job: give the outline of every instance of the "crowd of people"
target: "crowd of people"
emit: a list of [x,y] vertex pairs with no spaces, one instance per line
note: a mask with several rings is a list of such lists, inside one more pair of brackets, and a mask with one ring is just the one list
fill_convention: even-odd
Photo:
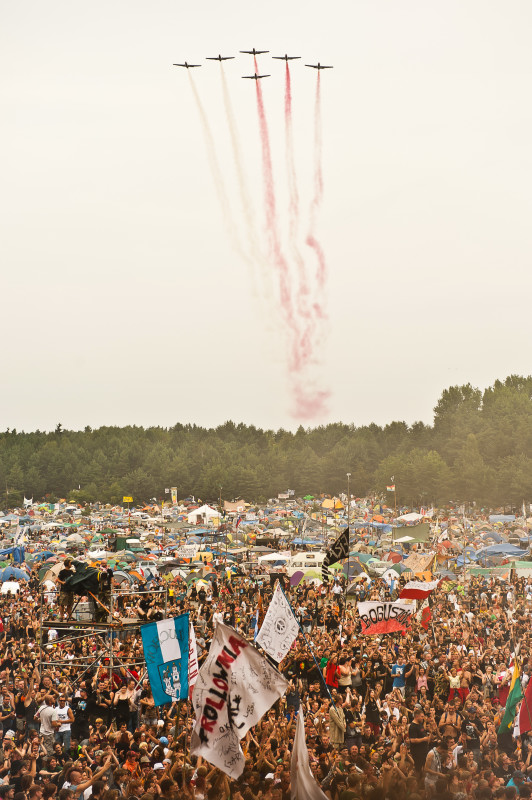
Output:
[[[36,572],[29,582],[22,584],[17,596],[0,595],[1,638],[0,706],[0,800],[18,800],[182,800],[291,800],[290,769],[297,711],[303,709],[310,766],[318,784],[329,800],[490,800],[532,796],[532,738],[499,731],[515,657],[520,658],[523,684],[532,672],[530,621],[532,580],[473,577],[464,583],[442,584],[430,595],[431,622],[423,627],[416,616],[406,632],[376,636],[362,636],[355,595],[346,595],[342,583],[283,585],[302,631],[279,668],[290,683],[286,694],[241,741],[247,764],[240,778],[232,780],[205,761],[190,755],[191,707],[186,701],[156,708],[144,671],[141,637],[137,626],[118,626],[111,643],[82,625],[58,623],[73,610],[59,579],[58,593],[47,592],[41,609],[41,590]],[[166,583],[166,601],[161,602],[162,579],[151,582],[152,595],[137,596],[132,589],[118,589],[117,614],[142,622],[188,611],[195,627],[200,665],[206,656],[217,619],[225,622],[253,641],[258,609],[267,609],[274,582],[246,573],[229,575],[223,570],[199,589],[179,580]],[[377,579],[359,591],[368,599],[396,598],[401,588]]]

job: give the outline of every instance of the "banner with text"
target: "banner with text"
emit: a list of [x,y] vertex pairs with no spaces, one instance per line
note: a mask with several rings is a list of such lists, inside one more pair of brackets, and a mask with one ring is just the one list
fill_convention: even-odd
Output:
[[410,623],[412,616],[416,609],[414,604],[394,602],[371,601],[371,602],[358,602],[358,612],[360,617],[362,628],[361,632],[365,635],[370,635],[391,633],[399,631],[404,631]]
[[207,658],[200,669],[193,692],[193,703],[196,719],[191,738],[191,753],[202,757],[234,779],[240,776],[244,768],[245,758],[239,742],[268,710],[286,691],[289,682],[255,648],[231,627],[218,622]]

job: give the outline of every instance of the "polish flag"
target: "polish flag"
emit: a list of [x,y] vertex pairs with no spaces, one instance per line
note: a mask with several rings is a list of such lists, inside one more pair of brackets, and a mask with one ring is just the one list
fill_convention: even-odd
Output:
[[423,600],[427,598],[431,593],[438,586],[439,582],[438,580],[424,582],[422,581],[409,581],[401,592],[399,599],[410,599]]

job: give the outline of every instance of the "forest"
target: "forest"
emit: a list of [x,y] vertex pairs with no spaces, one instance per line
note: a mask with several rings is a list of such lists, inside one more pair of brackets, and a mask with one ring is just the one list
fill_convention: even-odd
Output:
[[247,501],[261,503],[289,488],[299,495],[346,492],[348,471],[353,496],[377,495],[393,504],[394,497],[386,493],[386,485],[395,482],[398,506],[443,505],[451,503],[475,503],[481,507],[517,506],[532,500],[532,377],[510,376],[483,391],[468,384],[445,389],[434,408],[433,425],[395,421],[384,426],[335,423],[308,429],[271,431],[229,421],[213,429],[178,423],[171,427],[104,427],[79,431],[65,430],[59,422],[54,432],[21,432],[9,429],[0,434],[0,492],[3,508],[19,506],[25,496],[35,500],[64,498],[82,503],[90,501],[121,502],[124,495],[132,496],[136,504],[165,499],[165,488],[177,486],[179,499],[192,495],[208,502],[242,497]]

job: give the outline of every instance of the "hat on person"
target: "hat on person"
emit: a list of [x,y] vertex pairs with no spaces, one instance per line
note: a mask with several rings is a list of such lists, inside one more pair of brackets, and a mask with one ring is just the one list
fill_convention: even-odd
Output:
[[143,764],[151,764],[151,761],[149,757],[147,756],[142,756],[140,759],[140,763]]
[[9,791],[16,788],[15,784],[0,784],[0,796],[2,796],[8,792]]
[[164,770],[165,768],[163,764],[164,763],[158,762],[154,765],[153,769],[156,770]]
[[265,779],[266,780],[273,780],[275,777],[274,773],[271,772],[271,773],[266,774]]
[[16,734],[14,733],[16,732],[11,729],[6,732],[5,731],[4,738],[7,739],[14,739]]
[[169,744],[169,740],[166,737],[162,736],[159,740],[160,744],[166,746]]

